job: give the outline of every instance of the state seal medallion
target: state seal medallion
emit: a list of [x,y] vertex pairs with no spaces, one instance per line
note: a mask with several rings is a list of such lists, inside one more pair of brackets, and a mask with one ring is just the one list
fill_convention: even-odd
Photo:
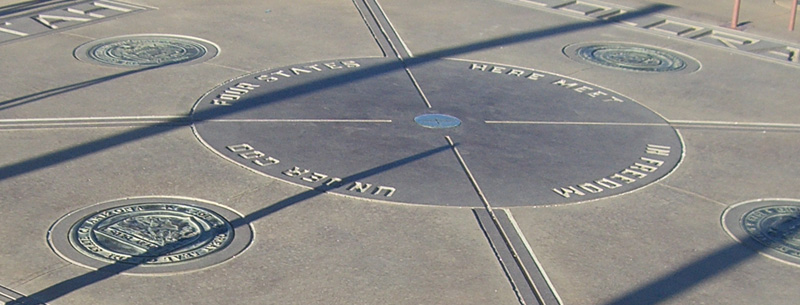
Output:
[[563,53],[571,59],[609,68],[629,71],[646,72],[693,72],[699,69],[700,65],[699,62],[687,56],[674,51],[644,45],[628,43],[582,43],[568,46],[564,48]]
[[250,243],[252,232],[247,224],[235,229],[227,219],[241,217],[235,213],[219,206],[199,201],[170,198],[141,198],[108,202],[69,214],[57,222],[53,227],[48,238],[56,252],[71,261],[90,267],[101,268],[105,265],[116,264],[127,273],[156,273],[182,271],[200,268],[223,261],[243,250]]
[[746,202],[735,205],[724,212],[722,220],[726,230],[732,237],[750,248],[770,257],[793,264],[800,265],[800,201],[783,200],[767,200]]
[[143,34],[112,37],[89,42],[78,47],[74,52],[74,56],[80,60],[107,65],[134,68],[144,68],[164,65],[194,63],[205,61],[217,55],[219,47],[208,41],[193,37],[175,35],[155,34]]

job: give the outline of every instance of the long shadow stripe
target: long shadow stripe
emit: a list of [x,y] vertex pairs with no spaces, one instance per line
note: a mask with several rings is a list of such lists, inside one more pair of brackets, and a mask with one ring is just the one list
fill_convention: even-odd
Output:
[[[0,169],[0,180],[11,178],[26,173],[45,168],[66,161],[74,159],[99,151],[118,146],[131,141],[164,133],[180,127],[172,126],[162,128],[144,127],[121,133],[117,135],[64,149],[5,166]],[[260,103],[237,104],[221,109],[217,108],[193,114],[193,120],[198,121],[209,120],[222,116],[240,112],[267,104],[275,103],[291,97],[297,97],[309,92],[317,91],[329,88],[397,70],[404,69],[403,64],[395,61],[378,65],[359,71],[350,72],[340,76],[334,76],[284,89],[262,96]],[[499,46],[529,41],[536,39],[595,27],[599,27],[628,18],[633,18],[661,11],[669,7],[665,5],[653,5],[638,11],[630,12],[608,20],[590,21],[566,25],[553,28],[506,36],[450,49],[435,51],[409,59],[405,62],[407,66],[419,65],[443,57],[452,56]],[[180,119],[163,122],[179,124]]]
[[[174,126],[150,126],[123,132],[116,135],[63,149],[4,166],[0,170],[0,180],[14,177],[50,167],[63,162],[80,158],[90,154],[118,146],[141,139],[154,136],[174,130],[181,125]],[[669,6],[663,5],[653,5],[641,10],[630,12],[608,20],[589,21],[511,35],[447,49],[430,52],[406,61],[407,66],[423,64],[443,57],[452,56],[499,46],[514,44],[591,28],[601,27],[628,18],[633,18],[661,11]],[[316,91],[403,69],[403,64],[393,61],[361,70],[308,83],[263,95],[259,103],[239,104],[225,108],[193,113],[193,117],[196,122],[208,120],[258,107]],[[129,260],[105,266],[77,277],[66,280],[12,303],[21,304],[35,300],[46,302],[54,300],[69,293],[109,278],[137,266],[137,260]],[[291,197],[252,213],[241,219],[235,220],[231,223],[237,226],[246,225],[298,202],[317,196],[327,189],[319,187]],[[344,181],[353,181],[398,167],[442,151],[450,150],[451,146],[447,145],[377,167],[343,178]],[[163,123],[181,123],[182,118]]]
[[[27,302],[49,302],[76,290],[93,284],[139,266],[143,262],[137,257],[145,257],[157,255],[161,248],[151,249],[142,255],[108,265],[74,278],[63,281],[26,297],[20,298],[9,304],[21,305]],[[283,209],[296,203],[321,195],[326,191],[337,187],[337,185],[327,186],[323,185],[285,199],[240,218],[230,221],[231,227],[236,228],[246,225]],[[430,156],[451,149],[451,145],[447,145],[429,150],[373,168],[342,178],[341,184],[345,184],[396,168]],[[169,248],[169,244],[162,247]]]

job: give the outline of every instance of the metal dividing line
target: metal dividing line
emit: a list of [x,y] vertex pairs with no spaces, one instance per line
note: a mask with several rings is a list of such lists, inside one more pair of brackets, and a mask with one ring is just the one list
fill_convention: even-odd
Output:
[[404,60],[412,57],[411,53],[406,46],[384,13],[377,1],[373,0],[354,0],[354,3],[364,19],[366,24],[372,33],[375,39],[385,56],[392,54],[401,62],[407,75],[428,108],[433,108],[430,102]]
[[[549,305],[560,304],[557,296],[535,260],[533,254],[527,246],[506,213],[496,213],[481,189],[451,137],[445,136],[455,155],[481,200],[484,205],[484,209],[473,209],[474,214],[497,256],[521,304],[530,304]],[[519,254],[528,252],[528,255]],[[523,248],[525,252],[518,250]]]

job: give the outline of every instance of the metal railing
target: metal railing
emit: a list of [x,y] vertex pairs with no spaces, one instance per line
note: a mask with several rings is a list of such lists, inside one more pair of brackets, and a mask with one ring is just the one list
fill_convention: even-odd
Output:
[[[741,0],[734,0],[733,12],[732,19],[730,27],[733,29],[736,29],[739,23],[738,20],[739,12],[740,8]],[[791,9],[789,25],[788,27],[789,31],[794,31],[796,16],[797,12],[798,0],[793,0],[791,5]]]

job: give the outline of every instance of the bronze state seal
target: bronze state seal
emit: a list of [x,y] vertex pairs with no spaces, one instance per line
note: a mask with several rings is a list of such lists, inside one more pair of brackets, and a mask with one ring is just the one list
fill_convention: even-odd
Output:
[[737,240],[750,248],[770,257],[790,263],[800,265],[800,201],[784,199],[766,199],[736,204],[725,211],[722,218],[723,224],[727,232]]
[[72,213],[59,220],[51,230],[49,239],[57,253],[70,260],[79,264],[97,268],[113,264],[130,273],[174,272],[195,269],[223,261],[243,250],[250,242],[253,235],[248,224],[235,229],[227,219],[241,217],[235,213],[222,207],[199,201],[171,198],[140,198],[108,202]]

